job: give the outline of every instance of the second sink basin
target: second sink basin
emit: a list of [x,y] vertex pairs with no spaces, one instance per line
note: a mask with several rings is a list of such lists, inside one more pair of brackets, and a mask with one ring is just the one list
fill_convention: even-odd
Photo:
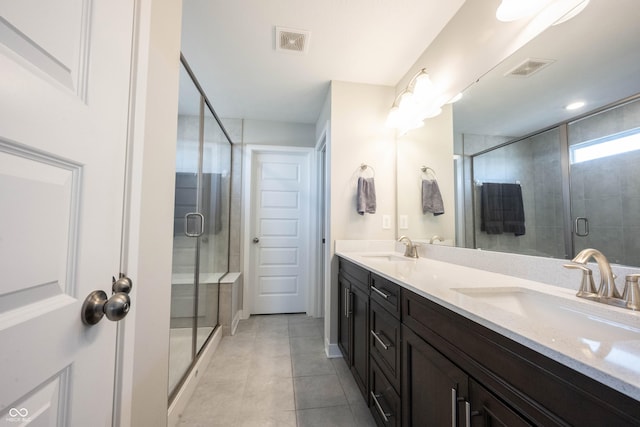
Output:
[[516,287],[485,287],[483,288],[457,288],[453,290],[498,308],[526,318],[548,331],[551,338],[562,338],[574,337],[581,343],[613,343],[623,341],[640,341],[640,318],[630,313],[623,313],[594,305],[524,288]]

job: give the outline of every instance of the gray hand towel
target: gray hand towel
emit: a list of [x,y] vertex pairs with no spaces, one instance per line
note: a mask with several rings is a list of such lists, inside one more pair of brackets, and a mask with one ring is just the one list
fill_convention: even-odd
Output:
[[365,178],[361,177],[358,179],[357,190],[357,211],[360,215],[364,215],[364,213],[368,213],[373,214],[376,212],[376,199],[374,179],[372,178]]
[[443,214],[444,210],[443,202],[437,181],[429,179],[422,179],[422,207],[423,213],[432,213],[436,216]]

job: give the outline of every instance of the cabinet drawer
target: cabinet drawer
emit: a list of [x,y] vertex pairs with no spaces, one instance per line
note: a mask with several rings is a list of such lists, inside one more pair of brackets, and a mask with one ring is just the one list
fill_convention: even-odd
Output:
[[375,358],[388,380],[399,393],[400,389],[400,321],[392,316],[378,304],[372,300],[370,311],[370,330],[369,345],[371,357]]
[[339,269],[340,273],[350,279],[350,282],[354,285],[360,287],[364,292],[369,293],[368,285],[369,281],[369,271],[350,262],[340,258],[339,264]]
[[370,366],[370,384],[369,403],[370,409],[376,422],[380,426],[388,426],[401,427],[401,403],[400,398],[393,387],[389,382],[376,362],[372,360]]
[[387,310],[396,318],[400,320],[400,313],[401,309],[400,300],[400,286],[384,278],[372,273],[371,275],[370,290],[371,299],[377,302]]

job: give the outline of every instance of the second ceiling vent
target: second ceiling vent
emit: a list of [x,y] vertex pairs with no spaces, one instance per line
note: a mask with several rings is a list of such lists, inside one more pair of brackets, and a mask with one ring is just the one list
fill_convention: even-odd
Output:
[[515,67],[503,75],[506,77],[529,77],[534,74],[556,61],[549,59],[542,59],[528,58],[522,62]]
[[309,31],[275,26],[275,37],[276,51],[291,53],[305,54],[308,52],[310,33]]

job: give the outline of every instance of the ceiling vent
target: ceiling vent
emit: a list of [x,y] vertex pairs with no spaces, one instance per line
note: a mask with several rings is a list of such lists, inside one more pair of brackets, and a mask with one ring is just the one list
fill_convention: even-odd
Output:
[[556,61],[549,59],[538,59],[528,58],[503,75],[506,77],[515,77],[520,78],[529,77],[534,74]]
[[275,33],[276,51],[290,53],[306,54],[308,51],[310,32],[309,31],[280,27],[275,27]]

